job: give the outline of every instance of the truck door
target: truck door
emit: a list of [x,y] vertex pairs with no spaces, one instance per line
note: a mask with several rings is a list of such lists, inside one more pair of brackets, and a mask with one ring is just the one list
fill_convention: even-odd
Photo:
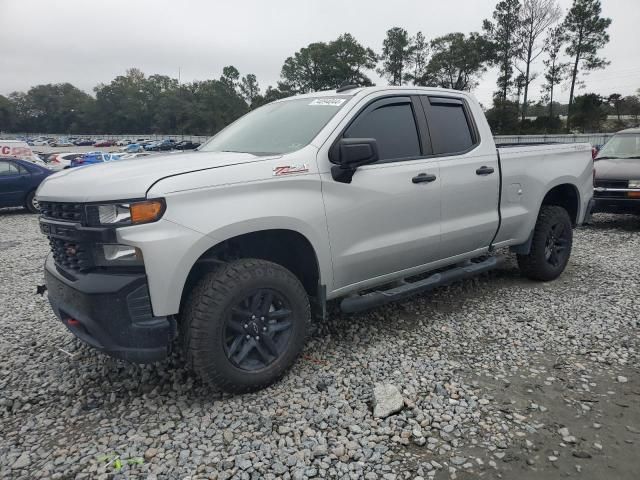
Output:
[[489,150],[477,148],[480,144],[479,134],[468,106],[463,99],[454,97],[423,95],[421,99],[425,112],[434,155],[438,157],[441,182],[441,210],[442,258],[447,258],[483,249],[489,246],[498,228],[499,216],[499,190],[500,176],[497,154],[494,149]]
[[336,182],[328,172],[322,174],[324,198],[334,270],[334,288],[338,289],[432,262],[440,256],[440,178],[437,158],[428,158],[430,150],[424,127],[424,117],[417,98],[392,96],[375,100],[363,108],[346,127],[338,138],[374,138],[377,142],[380,158],[378,162],[358,168],[349,184]]

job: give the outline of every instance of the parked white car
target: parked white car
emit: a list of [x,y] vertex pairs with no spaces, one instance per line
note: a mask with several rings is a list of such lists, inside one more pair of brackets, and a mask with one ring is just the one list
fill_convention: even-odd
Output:
[[62,169],[70,166],[72,160],[82,157],[85,153],[73,152],[67,152],[65,153],[58,153],[50,156],[48,160],[49,164],[53,167],[57,169]]
[[44,267],[51,307],[68,329],[82,340],[114,356],[136,362],[151,362],[165,358],[178,338],[195,372],[205,381],[230,391],[242,392],[264,387],[280,378],[303,349],[313,316],[325,316],[327,300],[340,299],[343,312],[356,312],[490,270],[501,262],[495,250],[511,247],[523,275],[539,282],[560,277],[570,259],[573,227],[582,223],[590,210],[593,195],[591,146],[587,144],[544,144],[497,147],[480,105],[470,94],[461,91],[416,87],[350,87],[282,99],[254,110],[215,135],[197,151],[67,170],[45,180],[36,195],[42,209],[41,227],[53,247]]

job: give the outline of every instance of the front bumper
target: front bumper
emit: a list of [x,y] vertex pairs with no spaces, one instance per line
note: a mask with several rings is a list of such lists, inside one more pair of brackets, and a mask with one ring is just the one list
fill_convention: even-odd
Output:
[[594,197],[595,202],[592,213],[596,213],[600,212],[605,213],[636,213],[640,214],[640,198],[622,198],[600,197]]
[[70,331],[84,342],[114,357],[138,363],[148,363],[160,360],[166,357],[170,351],[172,340],[176,338],[177,332],[176,323],[173,317],[153,317],[146,276],[144,273],[85,273],[61,274],[50,253],[45,264],[45,279],[50,303],[55,313]]

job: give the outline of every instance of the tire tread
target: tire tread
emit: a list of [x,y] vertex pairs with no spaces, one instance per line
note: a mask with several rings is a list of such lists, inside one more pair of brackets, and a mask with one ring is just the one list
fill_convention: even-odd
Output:
[[193,369],[198,376],[208,383],[213,384],[228,392],[241,393],[261,389],[280,379],[286,372],[288,364],[276,376],[258,384],[240,385],[230,380],[214,362],[210,361],[210,336],[207,329],[212,319],[212,314],[220,313],[233,293],[234,288],[240,288],[243,283],[253,279],[254,275],[263,276],[268,271],[270,275],[276,275],[294,289],[295,295],[305,299],[305,323],[303,339],[293,338],[295,351],[294,360],[301,352],[307,337],[311,318],[309,302],[306,292],[297,277],[280,265],[265,260],[255,259],[241,259],[226,264],[204,275],[191,292],[185,306],[185,311],[182,317],[183,347],[188,365]]

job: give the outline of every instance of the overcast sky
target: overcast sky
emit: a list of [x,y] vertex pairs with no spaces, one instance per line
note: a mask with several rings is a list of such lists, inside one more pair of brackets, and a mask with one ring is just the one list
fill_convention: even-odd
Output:
[[[223,66],[233,64],[242,74],[255,73],[262,89],[277,82],[284,59],[311,42],[332,40],[344,32],[351,32],[359,42],[379,52],[387,29],[397,25],[407,29],[411,35],[421,30],[428,39],[456,31],[467,33],[480,30],[483,19],[491,16],[496,0],[239,0],[230,1],[188,0],[110,0],[106,1],[68,0],[0,0],[0,95],[26,89],[37,84],[69,82],[90,93],[98,82],[108,82],[131,67],[138,67],[148,74],[159,73],[177,77],[180,68],[182,81],[201,80],[220,77]],[[633,94],[640,86],[640,0],[602,0],[603,14],[614,19],[609,31],[612,40],[601,53],[612,62],[608,68],[585,77],[586,87],[583,92]],[[488,71],[474,93],[487,106],[495,87],[496,72]],[[535,81],[532,90],[534,99],[538,98],[540,81]],[[562,87],[559,100],[568,100],[568,88]],[[571,0],[559,0],[564,11],[570,6]],[[372,71],[370,77],[378,84],[385,83]],[[541,63],[533,71],[541,71]]]

